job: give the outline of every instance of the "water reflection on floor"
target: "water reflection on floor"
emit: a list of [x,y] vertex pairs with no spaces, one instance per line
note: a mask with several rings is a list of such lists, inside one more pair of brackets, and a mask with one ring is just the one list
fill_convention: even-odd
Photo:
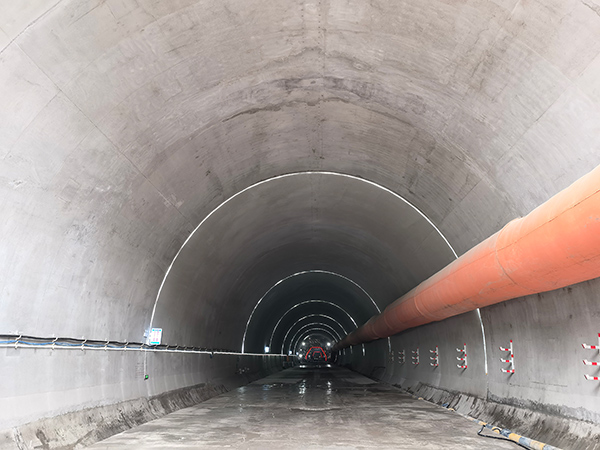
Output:
[[189,448],[291,449],[514,449],[516,444],[477,437],[478,426],[454,413],[426,402],[415,399],[388,385],[379,383],[346,369],[329,366],[307,366],[289,369],[194,406],[176,412],[98,443],[90,448],[135,448],[144,449]]

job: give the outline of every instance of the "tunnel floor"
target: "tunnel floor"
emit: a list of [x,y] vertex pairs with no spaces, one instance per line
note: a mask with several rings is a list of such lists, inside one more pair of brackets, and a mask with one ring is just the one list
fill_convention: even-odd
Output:
[[477,436],[478,426],[457,414],[427,402],[412,397],[391,386],[377,382],[344,368],[307,366],[288,369],[189,408],[183,409],[93,445],[91,449],[137,448],[141,449],[190,448],[297,449],[479,449],[513,449],[519,447],[509,442]]

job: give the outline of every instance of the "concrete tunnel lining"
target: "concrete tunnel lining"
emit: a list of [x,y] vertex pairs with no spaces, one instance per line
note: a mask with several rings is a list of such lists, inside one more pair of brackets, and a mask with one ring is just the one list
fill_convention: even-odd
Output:
[[[323,329],[317,328],[313,328],[303,335],[300,335],[297,342],[295,346],[296,351],[302,354],[301,342],[311,338],[314,339],[323,339],[326,341],[332,340],[332,335],[326,332],[328,331]],[[303,348],[305,351],[310,349]],[[297,352],[292,352],[294,354]]]
[[[156,304],[156,314],[152,325],[163,327],[165,342],[204,344],[202,340],[217,342],[218,347],[235,349],[242,338],[244,324],[261,295],[286,276],[310,268],[342,273],[370,292],[377,292],[377,299],[409,290],[417,280],[427,277],[453,258],[452,251],[437,230],[411,205],[379,187],[363,180],[338,174],[311,172],[280,177],[260,184],[231,199],[203,222],[189,239],[172,266]],[[185,328],[211,331],[211,327],[225,331],[232,336],[194,336]],[[241,312],[233,317],[223,316],[212,302],[220,298],[219,307]],[[263,329],[258,318],[257,329]],[[355,208],[356,203],[363,205],[360,209]],[[260,351],[262,344],[252,351]],[[198,303],[198,298],[207,299]]]
[[[345,327],[335,319],[324,314],[311,314],[298,319],[288,330],[281,344],[281,353],[285,354],[286,341],[288,344],[288,350],[294,346],[294,339],[305,329],[316,324],[324,326],[328,326],[335,330],[337,334],[344,335],[346,327]],[[310,320],[303,325],[300,323],[308,319]],[[330,321],[334,325],[329,325],[326,321]],[[340,328],[336,331],[336,326]],[[288,336],[290,336],[290,340],[288,341]]]
[[[324,318],[334,321],[341,329],[337,329],[337,333],[344,333],[344,330],[352,330],[356,327],[354,319],[342,309],[334,303],[319,301],[309,301],[299,303],[300,308],[294,308],[290,311],[296,314],[290,315],[286,318],[282,316],[285,320],[277,333],[272,332],[269,337],[268,327],[264,326],[264,331],[259,334],[262,342],[270,342],[269,347],[276,351],[281,347],[281,353],[286,354],[289,349],[285,349],[285,344],[288,337],[292,336],[288,344],[293,343],[293,338],[292,334],[304,319],[313,317]],[[270,340],[272,336],[274,340]]]
[[[377,304],[369,293],[365,291],[362,287],[352,280],[340,274],[334,272],[318,270],[313,270],[309,271],[303,271],[295,273],[279,280],[260,298],[252,310],[245,327],[244,334],[242,341],[241,351],[245,352],[245,344],[247,335],[255,314],[259,307],[268,308],[274,307],[265,305],[272,302],[280,296],[275,292],[282,287],[282,283],[294,282],[295,286],[288,289],[288,292],[292,291],[295,296],[301,296],[296,300],[292,300],[292,308],[309,299],[320,297],[332,300],[340,293],[346,292],[347,296],[364,294],[373,306],[372,314],[381,312]],[[348,283],[347,287],[339,283],[321,283],[317,288],[311,284],[297,278],[306,276],[317,277],[336,277]],[[355,309],[351,312],[358,317],[362,317],[362,321],[369,319],[363,316],[363,312],[359,309]],[[281,298],[276,305],[279,306],[284,304]],[[343,297],[340,297],[337,301],[342,302]],[[353,287],[359,290],[353,293]],[[360,302],[366,305],[369,302]],[[326,285],[329,289],[323,289]],[[349,306],[354,306],[354,302]]]
[[336,333],[328,332],[327,328],[320,328],[316,322],[309,328],[305,330],[301,333],[296,334],[292,339],[288,352],[292,351],[292,355],[295,355],[299,348],[301,342],[314,335],[319,335],[320,331],[327,338],[331,338],[335,339]]
[[352,322],[355,327],[358,327],[358,325],[354,319],[349,313],[339,306],[334,303],[321,300],[308,300],[303,302],[298,303],[286,311],[281,317],[278,321],[273,328],[273,330],[269,339],[269,346],[271,347],[273,342],[273,338],[281,322],[285,317],[288,314],[294,309],[300,306],[315,303],[322,303],[330,305],[336,307],[342,311],[343,313],[347,315]]
[[[400,117],[404,122],[401,122],[401,125],[397,123],[393,124],[395,119],[385,118],[382,114],[369,112],[367,114],[378,114],[376,117],[371,117],[371,120],[384,121],[379,126],[384,125],[388,131],[390,138],[389,141],[397,144],[404,142],[400,137],[403,132],[404,132],[413,139],[416,137],[413,145],[419,144],[418,146],[420,146],[427,143],[427,141],[434,142],[436,140],[434,137],[425,137],[424,135],[419,136],[420,131],[415,135],[416,131],[410,131],[411,122],[424,125],[418,128],[419,130],[436,130],[440,128],[436,126],[432,126],[431,122],[430,125],[426,126],[422,121],[416,121],[417,115],[408,110],[405,112],[403,111]],[[45,73],[52,74],[60,71],[60,66],[58,66],[52,60],[55,57],[47,54],[43,55],[40,52],[34,48],[33,43],[41,38],[39,36],[42,36],[47,33],[48,25],[54,21],[60,21],[61,15],[67,11],[71,12],[69,8],[78,8],[71,4],[68,5],[66,4],[51,11],[44,17],[45,22],[37,24],[39,27],[39,36],[34,35],[31,28],[27,33],[20,38],[25,41],[30,41],[29,43],[21,43],[23,49],[27,47],[28,54],[31,53],[33,57],[39,65],[45,67]],[[425,209],[424,210],[428,216],[431,216],[437,223],[441,223],[443,221],[444,214],[447,214],[451,209],[438,203],[445,197],[441,195],[433,195],[427,199],[423,198],[418,201],[413,201],[414,198],[414,194],[409,194],[410,185],[403,185],[402,189],[396,189],[398,183],[397,177],[391,171],[386,174],[384,173],[380,173],[377,176],[368,176],[372,174],[372,169],[362,174],[368,178],[381,182],[383,185],[387,185],[402,193],[406,193],[406,197],[414,203]],[[330,53],[334,53],[328,57],[326,59],[324,54],[318,50],[313,51],[309,50],[301,54],[300,56],[319,61],[321,60],[330,66],[330,70],[337,70],[339,73],[344,73],[344,75],[349,75],[345,72],[349,71],[357,76],[345,76],[346,79],[358,79],[361,80],[369,76],[369,72],[365,72],[364,70],[353,69],[346,66],[344,60],[336,58],[335,48],[338,47],[344,43],[339,39],[332,42],[326,42],[334,47]],[[85,68],[83,74],[82,73],[76,84],[79,87],[75,90],[74,89],[66,89],[65,85],[63,92],[66,91],[74,98],[76,97],[81,100],[88,98],[89,95],[88,92],[91,92],[91,90],[86,90],[85,88],[86,83],[90,83],[93,73],[101,73],[96,71],[97,68],[94,65]],[[128,93],[131,97],[119,98],[119,109],[122,111],[120,114],[121,119],[126,121],[130,120],[124,112],[128,105],[140,104],[139,103],[147,92],[144,84],[142,83],[142,87],[138,87],[137,91],[131,91]],[[342,102],[334,102],[328,106],[335,106],[327,109],[323,104],[322,108],[326,108],[326,112],[320,112],[320,115],[326,114],[328,116],[334,117],[340,114],[334,114],[334,110],[343,111],[344,108],[352,110],[351,114],[355,116],[351,119],[360,122],[363,121],[363,123],[368,118],[363,111],[361,114],[360,109]],[[473,156],[471,154],[465,158],[465,155],[458,152],[455,149],[450,152],[450,154],[455,154],[457,157],[457,161],[468,162],[471,172],[469,176],[477,178],[479,177],[479,182],[481,182],[481,174],[486,172],[486,169],[490,167],[489,162],[486,160],[486,164],[482,164],[480,168],[477,165],[472,165]],[[178,10],[176,14],[169,16],[169,11],[157,7],[154,5],[152,7],[146,6],[146,8],[155,8],[151,13],[154,17],[163,17],[163,23],[160,23],[160,25],[170,24],[171,25],[177,23],[178,17],[180,18],[180,15],[189,13],[189,10]],[[249,116],[239,116],[227,122],[227,124],[231,124],[234,121],[243,117],[257,118],[262,116],[261,120],[269,120],[270,117],[274,117],[276,112],[281,121],[283,119],[283,114],[294,111],[286,111],[286,107],[279,111],[270,111],[266,110],[264,114],[259,111]],[[402,86],[403,89],[406,88],[406,82],[396,84],[395,81],[399,81],[406,78],[406,72],[385,72],[386,81],[385,84],[389,90],[391,86]],[[475,243],[477,238],[473,236],[478,236],[478,237],[484,237],[494,231],[494,224],[487,226],[488,228],[484,232],[476,231],[475,229],[472,238],[467,238],[466,245],[460,244],[457,246],[461,252],[469,248],[471,243]],[[202,209],[204,208],[210,208],[214,201],[204,201],[200,199],[205,198],[204,195],[198,196],[186,196],[183,205],[190,205],[190,198],[196,198],[191,204],[195,203],[204,205],[202,208],[198,208],[197,218],[199,216],[202,217]],[[484,3],[469,11],[469,14],[473,14],[474,23],[487,23],[489,20],[476,20],[475,18],[480,17],[482,18],[491,13],[490,10],[486,10],[483,5]],[[376,102],[370,106],[375,109],[380,104],[385,106],[386,103],[392,104],[391,103],[400,104],[406,104],[406,101],[391,102],[389,99],[394,97],[391,92],[386,92],[381,95],[378,94],[376,97],[379,103]],[[444,180],[444,175],[439,173],[434,175],[437,180],[444,180],[443,185],[446,189],[443,189],[457,194],[457,197],[461,196],[461,189],[448,179],[448,180]],[[525,211],[528,206],[536,203],[530,201],[526,197],[520,196],[519,197],[515,196],[510,201],[516,201],[515,198],[519,198],[525,201],[521,208],[515,208],[512,205],[509,210],[503,211],[503,216],[509,216],[514,213],[515,210],[518,214],[520,209],[521,211]],[[507,192],[515,186],[518,186],[518,177],[504,180],[501,177],[495,181],[503,183],[503,189],[499,189],[498,192]],[[63,97],[59,97],[58,100],[61,100],[55,102],[51,106],[56,107],[56,112],[62,112],[67,109],[69,101]],[[352,148],[358,150],[362,144],[363,149],[367,147],[364,144],[368,143],[365,139],[359,139],[358,136],[354,136],[355,133],[353,131],[345,131],[349,133],[348,137],[356,137],[356,139],[347,139],[349,142],[356,143],[360,145]],[[102,110],[105,118],[105,120],[109,119],[106,116],[109,106],[115,102],[114,99],[94,99],[99,102],[102,103],[101,108],[97,109]],[[181,173],[179,170],[192,154],[184,157],[180,152],[176,159],[178,162],[176,168],[174,167],[171,169],[171,173]],[[175,178],[167,173],[159,176],[157,174],[152,180],[155,186],[164,185],[164,181]],[[391,55],[396,54],[391,50],[390,46],[386,44],[381,44],[381,35],[375,35],[373,37],[377,41],[373,44],[377,48],[385,49]],[[289,86],[292,90],[298,90],[307,94],[308,96],[312,95],[310,89],[309,92],[305,92],[310,87],[310,82],[305,83],[309,86],[304,86],[303,83],[297,83]],[[426,186],[426,185],[421,185],[419,191],[424,195],[425,192],[439,193],[441,190],[434,185]],[[571,168],[572,164],[563,164],[564,159],[559,159],[556,161],[558,163],[554,166],[559,172],[564,172],[567,168]],[[340,55],[351,55],[357,51],[354,48],[361,48],[349,44],[344,46],[344,51],[339,53]],[[332,31],[335,29],[334,24],[344,23],[339,21],[341,17],[346,17],[345,15],[337,17],[331,9],[328,12],[331,15],[332,23],[330,27]],[[107,42],[109,45],[107,48],[108,50],[102,50],[108,52],[102,56],[103,61],[108,61],[110,59],[111,51],[117,51],[119,48],[111,49],[110,45],[114,45],[114,41]],[[226,183],[219,183],[224,186],[224,189],[233,190],[233,192],[239,190],[239,183],[235,182],[233,185]],[[124,145],[126,149],[133,141],[131,139],[133,137],[133,134],[130,134],[130,140],[128,142],[120,139],[114,139],[117,142],[123,143],[117,146],[123,148]],[[300,18],[292,11],[278,10],[278,14],[289,15],[296,21]],[[94,82],[100,83],[100,86],[110,86],[110,80],[106,79],[103,74],[101,77],[101,80],[94,79]],[[307,120],[295,121],[296,124],[299,122],[303,123],[312,124],[313,121],[309,120],[308,111],[298,113],[301,118],[304,115],[307,117]],[[257,28],[265,30],[272,29],[272,24],[260,22],[260,25],[257,24]],[[457,37],[457,41],[460,41],[465,35],[470,37],[470,31],[468,29],[457,30],[457,32],[463,33],[460,37]],[[137,42],[136,39],[140,39],[141,36],[129,35],[123,38],[127,40],[131,43]],[[456,229],[452,230],[449,236],[452,236],[451,239],[455,239],[455,234],[458,232],[461,233],[458,230],[462,228],[464,224],[460,223]],[[432,86],[434,79],[430,76],[421,79],[421,82],[427,83],[428,86]],[[214,105],[209,102],[206,102],[203,108],[210,108],[211,111],[220,111],[221,108],[215,108]],[[305,70],[306,67],[311,67],[310,64],[298,64],[298,67],[289,68],[291,70]],[[360,26],[358,23],[353,22],[352,25],[344,28],[344,30],[358,30]],[[53,120],[68,120],[69,116],[64,117],[62,114],[53,114]],[[329,133],[329,129],[327,130],[321,128],[324,136],[340,137],[339,134]],[[363,104],[361,98],[365,98],[355,94],[351,100],[358,104]],[[98,116],[97,112],[96,114],[92,114],[88,106],[83,109],[86,110],[87,115],[92,119],[97,118]],[[202,145],[203,147],[210,147],[209,141],[203,143],[196,141],[191,144],[186,144],[186,145]],[[462,191],[462,196],[466,195],[466,193],[472,191],[473,185],[468,182],[466,190]],[[425,96],[414,95],[413,98],[420,98],[424,100],[431,100],[431,94]],[[341,89],[346,89],[349,83],[336,85],[335,87],[339,92]],[[161,131],[158,130],[164,130],[164,127],[155,127],[154,124],[152,127],[155,131],[153,134],[161,134]],[[426,179],[434,179],[433,172],[418,181],[424,183]],[[161,104],[161,114],[164,114],[167,117],[171,111],[168,108],[163,109]],[[209,193],[209,199],[212,194],[214,197],[216,186],[206,190]],[[84,53],[87,51],[95,52],[96,47],[92,45],[86,47]],[[74,65],[67,73],[73,73],[80,69],[77,68],[82,66]],[[123,89],[113,89],[112,92],[117,95],[123,95]],[[196,5],[197,10],[200,11],[207,4],[201,2]],[[322,149],[330,148],[332,152],[338,146],[333,145],[330,146],[321,145]],[[176,233],[180,236],[179,239],[185,239],[185,229]],[[389,155],[380,154],[380,160],[385,161],[390,159]],[[74,330],[74,332],[66,334],[74,334],[74,335],[89,334],[80,332],[84,330]],[[482,192],[490,191],[490,189],[484,189],[485,181],[480,186],[479,191]],[[456,81],[459,81],[464,84],[464,79],[460,79],[462,72],[457,73],[456,75],[458,77]],[[114,132],[108,133],[107,130],[103,130],[105,135],[111,136],[111,138],[115,136]],[[171,198],[171,193],[164,191],[163,198]],[[485,79],[487,84],[493,87],[492,80],[489,77]],[[51,42],[54,42],[57,40],[65,40],[59,37],[50,37]],[[172,248],[172,240],[171,243],[166,245],[170,247],[169,253],[176,251],[176,248]],[[425,161],[414,161],[418,165],[415,166],[417,168],[422,166]],[[90,55],[89,57],[84,58],[89,61],[94,60],[94,57],[98,57],[97,55]],[[131,83],[129,82],[122,86],[127,89],[132,89]],[[457,169],[453,176],[455,179],[458,173],[460,173],[461,167],[455,167]],[[88,17],[88,19],[101,12],[102,8],[99,11],[92,11],[91,17]],[[150,33],[156,31],[156,28],[153,29],[150,27],[150,29],[146,28],[145,32]],[[75,33],[77,29],[64,30],[65,33]],[[355,167],[351,170],[348,171],[350,173],[356,173],[357,170],[363,170]],[[57,51],[59,54],[62,50],[58,50],[64,48],[63,44],[56,47]],[[469,85],[462,85],[462,89],[459,90],[461,93],[469,90],[464,88]],[[345,31],[342,34],[346,37],[351,35],[351,31]],[[439,159],[439,163],[450,163],[450,160]],[[508,198],[501,199],[504,201],[498,202],[498,206],[502,205],[508,200]],[[460,214],[456,214],[451,220],[459,220]],[[316,84],[316,87],[311,88],[315,90],[323,87],[320,84]],[[439,88],[431,89],[431,92],[442,92]],[[94,136],[95,141],[104,139],[101,136]],[[365,126],[362,124],[354,128],[360,130]],[[342,161],[347,160],[347,158],[339,158],[341,160],[340,164],[344,165],[345,163]],[[401,16],[410,22],[411,16]],[[393,36],[397,31],[395,30],[385,37]],[[205,55],[203,51],[197,51],[196,53],[197,55]],[[34,67],[31,68],[32,77],[36,72]],[[197,117],[199,113],[189,115],[190,118]],[[437,62],[435,59],[426,62],[433,64]],[[82,108],[85,102],[78,101],[78,106],[81,105]],[[434,110],[447,110],[448,108],[434,108]],[[176,141],[183,145],[184,138]],[[212,18],[217,21],[222,20],[218,16]],[[380,88],[383,86],[384,82],[383,79],[380,81],[381,86],[377,86]],[[464,146],[463,144],[462,148],[472,148],[472,145]],[[160,21],[152,25],[158,28]],[[174,160],[169,161],[165,160],[165,163],[172,164]],[[228,28],[227,26],[220,27],[220,31]],[[370,92],[374,91],[374,86],[367,90]],[[493,12],[498,13],[503,9],[493,10]],[[371,65],[365,67],[377,67],[374,65],[374,60]],[[472,214],[463,214],[464,217],[470,217]],[[451,14],[452,9],[446,10],[446,13]],[[507,49],[501,47],[498,50],[500,52]],[[533,161],[530,154],[527,159],[529,161]],[[525,14],[526,11],[517,11],[520,14]],[[504,17],[506,14],[498,14],[498,17]],[[32,129],[30,132],[35,133],[39,130]],[[405,170],[398,170],[397,173],[404,173]],[[548,178],[547,177],[540,177],[537,181]],[[546,190],[546,192],[554,192],[554,187],[551,190]],[[177,117],[181,116],[185,117],[182,110],[182,114],[178,114]],[[239,123],[239,127],[243,127],[245,123]],[[410,158],[407,159],[406,163],[411,164]],[[304,14],[308,14],[313,17],[311,12],[305,12]],[[403,45],[401,48],[406,51],[406,45]],[[193,105],[185,104],[184,107],[191,107]],[[415,153],[415,158],[418,160],[418,152]],[[175,198],[183,196],[181,195],[174,194]],[[336,4],[337,12],[341,6]],[[379,30],[382,32],[387,29],[384,27]],[[139,46],[140,50],[146,48],[144,46]],[[192,47],[185,50],[192,52]],[[151,72],[147,74],[151,77],[154,74]],[[538,101],[544,98],[543,96],[539,96]],[[415,14],[418,14],[416,10],[410,12]],[[509,64],[509,61],[501,61],[506,64]],[[307,107],[303,109],[307,110],[314,107]],[[252,22],[248,22],[246,26],[250,26]],[[544,190],[540,188],[537,192],[542,192]],[[104,42],[101,40],[98,42],[104,45]],[[493,63],[489,69],[494,69]],[[347,98],[350,94],[345,94],[342,97],[346,96]],[[178,108],[181,108],[182,105],[178,103]],[[174,151],[176,147],[175,145],[171,148]],[[411,92],[411,88],[404,92]],[[198,186],[202,188],[206,187],[206,185]],[[167,254],[162,250],[164,246],[160,247],[164,254]],[[251,80],[246,80],[247,83],[251,83]],[[303,133],[310,136],[312,133]],[[562,142],[560,139],[553,142]],[[578,173],[581,174],[581,165]],[[222,173],[223,171],[219,169],[217,172]],[[568,176],[565,178],[573,179],[573,175],[570,178]],[[79,97],[75,95],[78,92],[80,94]],[[279,98],[284,93],[278,94]],[[491,189],[491,191],[496,191],[496,188]],[[295,79],[302,79],[302,77],[297,77]],[[348,92],[351,93],[351,89],[347,89]],[[148,148],[156,148],[155,145]],[[489,158],[489,155],[485,155],[485,158]],[[290,106],[292,109],[296,108],[294,106]],[[201,108],[196,111],[205,110]],[[271,135],[276,136],[277,133],[274,133]],[[147,163],[142,165],[148,167]],[[142,172],[148,174],[144,169]],[[358,16],[365,12],[361,10],[361,13]],[[283,20],[280,23],[283,23],[287,21]],[[281,61],[281,64],[284,64],[285,61]],[[186,89],[186,92],[193,92]],[[475,95],[475,92],[471,92],[472,95]],[[128,99],[127,102],[123,102],[125,99]],[[395,112],[398,118],[398,111]],[[235,135],[236,133],[232,132],[230,134]],[[183,180],[185,177],[178,177]],[[179,203],[181,200],[176,201],[175,203]],[[53,333],[55,330],[48,330]],[[445,24],[442,29],[446,29]],[[588,52],[583,52],[584,54],[589,54]],[[356,86],[351,87],[356,90]],[[412,88],[412,90],[417,88],[416,86]],[[211,136],[213,140],[216,136]],[[588,146],[588,148],[593,148],[593,146]],[[334,153],[331,156],[334,157],[336,154]],[[354,8],[354,5],[351,5],[351,8]],[[185,24],[186,20],[181,22]],[[274,88],[277,89],[277,85],[274,86]],[[171,233],[167,233],[166,235],[171,235]],[[224,195],[227,195],[227,193],[223,192]],[[440,215],[443,210],[444,214]],[[392,13],[392,11],[388,11],[388,13]],[[260,35],[261,33],[257,33],[256,35]],[[357,60],[361,59],[357,56]],[[244,95],[247,99],[248,95]],[[394,168],[393,164],[390,168]],[[456,200],[452,202],[456,204]],[[118,261],[115,262],[117,265],[119,262]],[[156,282],[154,282],[154,286],[156,286]],[[493,8],[498,8],[496,5]],[[133,97],[131,92],[134,92]],[[232,114],[226,117],[231,117]],[[157,141],[157,146],[160,140]],[[586,146],[581,146],[582,149]],[[162,180],[162,183],[157,183]],[[488,184],[488,187],[493,185]],[[253,19],[262,20],[258,18]],[[525,49],[520,50],[524,52]],[[21,61],[17,60],[19,64]],[[208,67],[210,64],[205,65]],[[191,9],[195,9],[192,6]],[[76,13],[75,16],[79,16]],[[426,39],[425,42],[429,42]],[[65,41],[65,45],[68,41]],[[41,49],[43,46],[39,46]],[[426,66],[422,68],[426,69]],[[199,106],[196,103],[195,106]],[[203,134],[201,132],[199,136]],[[492,139],[490,142],[494,142]],[[546,164],[550,163],[546,161]],[[531,194],[529,191],[527,194]],[[433,205],[436,205],[434,209]],[[164,267],[164,261],[162,265]],[[491,3],[489,6],[492,7]],[[196,47],[195,50],[199,49]],[[433,65],[431,67],[436,67]],[[403,113],[405,117],[402,116]],[[585,133],[583,135],[588,135]],[[585,161],[585,158],[582,161]],[[159,214],[162,214],[162,211]]]
[[[329,304],[340,309],[329,312],[335,315],[343,310],[347,316],[351,318],[352,326],[356,327],[358,322],[363,323],[373,315],[381,311],[370,295],[362,287],[352,280],[333,272],[315,270],[296,273],[277,282],[263,295],[255,306],[246,325],[242,346],[242,351],[260,351],[267,339],[267,334],[266,330],[273,329],[269,341],[269,348],[279,348],[272,344],[276,329],[280,325],[283,333],[292,321],[293,316],[288,317],[288,323],[281,324],[287,313],[293,311],[298,318],[307,305],[317,305],[322,306]],[[252,336],[246,345],[246,336]],[[326,298],[329,300],[313,300],[316,298]],[[388,351],[392,350],[388,339]],[[303,310],[297,308],[304,305]]]
[[[420,209],[461,255],[514,217],[524,215],[600,163],[600,20],[591,2],[506,0],[373,2],[346,1],[296,2],[182,0],[178,2],[60,1],[33,1],[0,3],[0,208],[8,213],[1,223],[0,333],[140,341],[148,327],[165,272],[198,223],[225,200],[261,181],[287,174],[312,171],[345,173],[384,186]],[[240,254],[212,252],[204,264],[223,267],[205,286],[189,267],[172,274],[182,283],[163,289],[154,322],[173,344],[238,349],[253,306],[276,281],[303,270],[336,271],[362,285],[382,308],[452,259],[437,240],[399,256],[395,244],[411,235],[392,229],[394,223],[325,221],[317,231],[330,248],[304,245],[312,236],[291,225],[274,233],[251,214],[250,203],[226,212],[232,218],[239,214],[240,231],[215,225],[215,231],[244,241]],[[481,311],[486,330],[490,329],[490,376],[482,376],[483,354],[478,320],[474,313],[391,338],[392,351],[443,341],[473,339],[473,372],[459,375],[443,368],[436,374],[407,370],[387,358],[377,373],[388,350],[378,347],[344,361],[355,369],[438,400],[454,391],[467,405],[466,397],[536,409],[536,401],[562,418],[597,421],[597,390],[581,381],[581,363],[574,358],[568,369],[556,370],[553,387],[525,364],[517,382],[501,379],[493,350],[513,333],[537,348],[552,344],[566,354],[595,332],[594,281],[574,288]],[[221,383],[228,388],[248,381],[226,357],[194,359],[180,355],[52,354],[43,360],[23,349],[8,353],[0,357],[10,382],[0,388],[11,417],[0,417],[0,430],[58,416],[134,401],[204,383]],[[563,335],[542,328],[555,320],[540,312],[545,307],[582,323]],[[365,206],[385,210],[399,207],[380,196]],[[242,356],[240,365],[261,374],[261,362]],[[353,248],[359,222],[372,236]],[[253,221],[258,241],[241,225]],[[574,312],[565,312],[560,299],[568,298]],[[323,187],[315,184],[311,195],[320,200]],[[531,354],[531,364],[546,367],[543,359]],[[398,209],[391,221],[406,220]],[[349,196],[368,195],[351,187]],[[297,259],[282,265],[286,254]]]

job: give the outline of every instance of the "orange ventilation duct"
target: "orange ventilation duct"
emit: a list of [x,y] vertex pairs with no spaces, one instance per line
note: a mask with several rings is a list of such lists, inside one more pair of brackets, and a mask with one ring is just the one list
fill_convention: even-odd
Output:
[[594,278],[600,277],[600,165],[577,181],[522,218],[513,220],[498,232],[476,246],[390,305],[380,314],[375,316],[336,344],[333,349],[338,350],[354,345],[393,335],[407,329],[453,316],[507,300],[527,295],[553,290]]

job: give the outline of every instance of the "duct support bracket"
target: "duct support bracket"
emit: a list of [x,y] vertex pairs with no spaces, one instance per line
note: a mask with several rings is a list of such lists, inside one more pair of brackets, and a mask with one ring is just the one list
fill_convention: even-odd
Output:
[[515,372],[514,355],[513,345],[513,341],[511,338],[509,348],[501,347],[499,347],[501,351],[505,352],[509,352],[509,355],[507,359],[500,358],[501,361],[505,363],[510,364],[509,369],[501,368],[503,369],[501,369],[503,373],[514,374]]
[[406,361],[405,351],[403,348],[402,350],[398,352],[398,360],[399,364],[404,364]]
[[457,360],[462,362],[462,364],[457,364],[458,369],[467,369],[468,365],[467,356],[467,344],[465,343],[464,342],[462,350],[461,348],[456,348],[456,351],[459,352],[459,356],[457,356]]
[[417,365],[419,365],[420,360],[419,347],[416,347],[418,348],[414,351],[412,351],[412,364],[416,366]]
[[439,348],[436,344],[435,350],[429,350],[430,352],[434,356],[430,356],[430,361],[431,359],[430,365],[434,367],[434,368],[439,367]]
[[[600,351],[600,333],[598,333],[598,345],[594,345],[582,344],[582,346],[584,349]],[[600,366],[600,362],[596,361],[590,361],[586,359],[583,359],[583,364],[587,366]],[[595,381],[600,381],[600,377],[587,374],[583,374],[586,380]]]

